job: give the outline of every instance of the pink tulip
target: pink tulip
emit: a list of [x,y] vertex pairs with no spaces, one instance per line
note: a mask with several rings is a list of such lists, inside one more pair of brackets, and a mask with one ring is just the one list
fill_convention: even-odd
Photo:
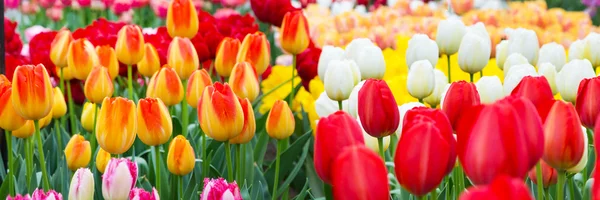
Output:
[[51,31],[52,30],[39,25],[34,25],[24,30],[26,41],[31,41],[32,38],[36,35],[40,33],[45,32]]
[[11,9],[17,9],[19,6],[20,0],[4,0],[4,6],[5,4],[6,8]]
[[157,0],[153,2],[155,3],[150,3],[152,4],[152,8],[156,16],[160,17],[161,19],[165,19],[167,14],[169,3],[169,1],[167,0]]
[[114,158],[109,161],[106,167],[105,171],[102,178],[102,194],[105,199],[126,199],[129,195],[131,190],[135,185],[137,180],[138,170],[137,164],[126,158]]
[[14,197],[9,196],[5,199],[8,200],[31,200],[31,196],[30,198],[29,194],[27,194],[23,196],[19,194],[18,194]]
[[221,8],[216,11],[213,16],[214,16],[214,18],[218,20],[221,19],[225,19],[230,16],[235,15],[239,15],[241,14],[237,11],[233,9],[229,8]]
[[205,178],[204,181],[204,188],[200,200],[242,200],[239,188],[235,181],[229,184],[224,178],[213,179]]
[[129,199],[144,200],[159,200],[160,198],[156,189],[154,188],[153,187],[152,192],[148,192],[141,188],[133,188],[129,194]]
[[130,10],[131,10],[132,6],[132,0],[115,0],[113,5],[112,8],[113,12],[118,15],[122,15],[121,14]]
[[245,0],[221,0],[221,4],[226,7],[236,7],[242,5],[247,1]]
[[53,190],[49,190],[48,192],[44,193],[44,191],[40,189],[36,189],[33,193],[31,198],[34,200],[62,200],[62,195]]

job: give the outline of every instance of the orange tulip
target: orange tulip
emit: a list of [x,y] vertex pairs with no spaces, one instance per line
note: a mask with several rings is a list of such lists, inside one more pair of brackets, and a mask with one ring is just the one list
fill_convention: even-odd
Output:
[[246,98],[244,99],[238,99],[242,108],[244,115],[244,124],[241,133],[237,136],[228,141],[232,144],[243,144],[247,143],[254,137],[256,130],[256,126],[254,112],[251,102]]
[[104,149],[100,148],[99,148],[95,160],[97,170],[101,173],[104,173],[106,167],[108,163],[111,159],[111,154],[105,151]]
[[168,66],[174,68],[175,70],[182,80],[187,80],[194,71],[199,68],[199,59],[195,48],[191,42],[188,38],[183,38],[175,37],[172,41],[169,46],[167,60]]
[[226,37],[222,40],[217,49],[215,61],[214,65],[216,71],[219,76],[225,77],[229,77],[233,68],[236,63],[236,59],[240,46],[240,41],[235,38]]
[[250,63],[246,62],[242,62],[236,64],[231,73],[231,78],[230,76],[229,82],[234,92],[238,97],[243,98],[247,98],[251,101],[254,101],[260,92],[260,86],[258,81],[258,77]]
[[2,74],[0,74],[0,128],[9,131],[13,131],[17,130],[25,125],[26,120],[19,115],[17,113],[13,107],[11,100],[12,89],[10,81]]
[[179,77],[175,71],[171,68],[167,67],[163,67],[160,71],[156,72],[152,77],[148,85],[146,96],[154,98],[160,98],[164,102],[166,106],[170,106],[175,105],[181,102],[183,98],[184,93],[183,86]]
[[191,0],[174,0],[170,2],[167,12],[166,26],[168,32],[171,37],[180,37],[193,38],[198,31],[199,23],[196,10],[194,4]]
[[136,114],[135,110],[136,106],[134,102],[125,98],[119,97],[112,98],[105,98],[97,117],[96,128],[96,136],[99,146],[106,151],[112,154],[121,154],[127,151],[132,145],[135,139],[137,131],[137,127]]
[[97,104],[102,102],[106,97],[111,97],[114,89],[112,81],[108,72],[106,68],[100,66],[96,66],[91,72],[88,78],[86,79],[84,87],[84,92],[85,96],[89,101]]
[[281,100],[277,100],[274,104],[270,111],[266,121],[266,130],[270,137],[280,140],[285,139],[292,135],[295,130],[295,120],[293,114],[286,101]]
[[281,47],[287,52],[291,54],[296,55],[301,53],[308,47],[310,40],[308,29],[308,24],[307,20],[301,10],[286,13],[283,19],[281,29],[282,34],[280,39],[281,43]]
[[115,50],[111,47],[107,45],[102,45],[104,46],[100,46],[96,47],[96,52],[99,58],[99,61],[100,65],[108,69],[108,72],[110,76],[110,78],[114,80],[119,74],[119,63],[117,59]]
[[224,142],[236,137],[241,133],[244,125],[244,114],[240,103],[228,84],[222,84],[217,81],[214,85],[208,86],[204,89],[203,94],[198,103],[198,117],[202,130],[210,137],[218,141]]
[[80,80],[85,80],[93,67],[97,66],[100,64],[98,56],[96,52],[92,43],[85,38],[81,38],[73,41],[69,46],[67,59],[68,67],[71,67],[73,77]]
[[91,159],[91,147],[89,141],[86,141],[84,137],[79,134],[73,135],[65,148],[64,152],[66,159],[67,165],[70,170],[74,171],[80,168],[86,168],[89,163]]
[[66,29],[63,29],[58,32],[52,42],[50,46],[51,47],[50,51],[50,55],[49,55],[51,60],[57,67],[62,68],[67,66],[67,57],[68,49],[70,44],[73,40],[73,38],[70,31]]
[[208,73],[205,69],[200,69],[202,70],[196,70],[190,77],[187,83],[186,94],[186,100],[188,104],[189,105],[194,108],[197,108],[199,99],[200,99],[206,86],[212,85],[212,81],[209,74]]
[[119,61],[127,65],[133,65],[138,63],[143,57],[145,52],[144,49],[144,38],[142,33],[140,29],[137,25],[126,25],[121,28],[118,33],[118,38],[116,42],[115,48],[117,57]]
[[138,136],[143,143],[149,146],[155,146],[160,145],[165,143],[171,138],[172,132],[173,127],[171,117],[169,112],[167,108],[163,102],[159,99],[151,98],[146,98],[138,100],[137,112]]
[[195,157],[194,150],[191,146],[188,140],[182,135],[179,135],[173,139],[170,144],[168,153],[167,158],[167,166],[170,172],[173,174],[181,176],[188,174],[194,169],[195,163]]
[[27,120],[23,126],[18,129],[11,132],[12,135],[18,138],[25,139],[31,137],[35,132],[34,122],[31,120]]
[[12,104],[17,114],[28,120],[39,120],[47,116],[51,112],[53,104],[53,95],[52,86],[47,72],[45,68],[42,64],[36,66],[32,65],[23,65],[16,68],[13,76],[12,87],[12,97],[11,95]]
[[241,62],[246,61],[252,64],[253,67],[255,68],[258,75],[262,75],[266,70],[269,65],[270,61],[270,51],[269,42],[263,32],[257,32],[253,34],[247,34],[243,40],[236,58],[236,62]]
[[145,50],[144,57],[137,64],[137,68],[139,73],[143,75],[143,76],[150,77],[161,68],[159,56],[155,47],[150,43],[146,43],[145,46]]

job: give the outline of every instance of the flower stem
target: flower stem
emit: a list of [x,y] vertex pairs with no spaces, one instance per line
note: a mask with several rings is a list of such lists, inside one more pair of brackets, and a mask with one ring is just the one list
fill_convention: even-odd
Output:
[[94,109],[94,119],[93,123],[94,125],[92,135],[90,137],[90,145],[93,152],[97,151],[96,150],[96,127],[98,111],[100,106],[100,104],[97,104]]
[[474,74],[470,74],[472,73],[468,74],[470,75],[470,82],[473,83],[474,81]]
[[35,136],[37,141],[38,149],[38,155],[40,163],[40,167],[42,171],[43,181],[43,185],[44,191],[48,191],[50,189],[50,185],[46,168],[47,167],[44,154],[43,145],[40,132],[39,120],[34,120],[35,130]]
[[278,140],[277,145],[276,157],[275,170],[275,176],[273,188],[272,194],[273,192],[272,200],[276,200],[277,198],[277,193],[279,178],[280,159],[280,155],[282,150],[283,150],[282,146],[284,145],[285,140]]
[[483,68],[480,72],[480,77],[483,77]]
[[240,153],[241,157],[240,164],[241,169],[240,172],[241,182],[238,184],[241,184],[243,187],[246,177],[245,179],[246,156],[246,152],[244,144],[240,144],[240,149],[241,149]]
[[178,176],[178,199],[183,199],[183,176]]
[[127,65],[128,84],[128,90],[129,98],[130,100],[135,101],[134,99],[133,92],[132,75],[132,67],[131,65]]
[[184,94],[184,95],[181,106],[182,106],[182,126],[183,124],[182,131],[182,135],[185,137],[187,137],[188,131],[187,131],[189,120],[188,110],[188,106],[186,97],[187,89],[187,80],[183,80]]
[[[60,73],[59,86],[62,93],[64,94],[66,93],[65,88],[64,80],[65,81],[63,78],[63,72],[64,68],[61,68]],[[60,118],[62,127],[65,127],[65,122],[66,124],[65,117],[63,116]]]
[[[62,133],[59,129],[59,123],[60,123],[58,119],[54,120],[56,134],[58,147],[59,150],[63,150],[62,143]],[[62,159],[63,154],[60,154],[60,156],[58,156],[59,162],[61,157]]]
[[292,73],[291,80],[291,91],[289,97],[289,106],[292,107],[294,98],[294,88],[295,88],[294,84],[294,80],[296,65],[297,55],[293,55],[292,70],[291,68]]
[[227,163],[228,175],[227,179],[228,181],[232,181],[234,179],[233,172],[231,156],[231,151],[229,141],[225,141],[225,145],[226,157]]
[[9,193],[11,196],[15,196],[14,185],[14,178],[13,173],[14,169],[12,167],[13,159],[12,142],[12,138],[11,131],[5,131],[5,136],[7,145],[8,163],[8,173],[9,189]]
[[564,186],[566,177],[566,173],[563,171],[559,171],[558,174],[557,189],[556,187],[557,195],[557,200],[563,200],[564,198]]
[[324,191],[326,200],[333,200],[332,186],[330,184],[324,183]]
[[541,166],[541,162],[537,162],[539,163],[536,165],[537,190],[537,199],[541,200],[544,199],[543,192],[543,178]]
[[445,55],[447,56],[447,60],[448,76],[448,83],[452,83],[451,78],[451,64],[450,55]]
[[235,145],[236,149],[237,160],[236,161],[236,179],[239,185],[239,183],[241,183],[242,176],[241,175],[242,168],[243,166],[241,164],[242,157],[241,152],[241,144],[237,144],[239,145]]
[[384,151],[383,144],[383,137],[379,137],[378,139],[377,137],[378,143],[379,153],[384,161],[385,161]]
[[568,178],[567,180],[568,184],[567,182],[569,189],[569,199],[574,199],[575,194],[574,189],[574,187],[573,178]]
[[[32,138],[30,137],[25,139],[25,143],[26,165],[27,163],[26,168],[27,169],[26,178],[27,182],[26,185],[29,186],[30,184],[33,172],[33,157],[32,150],[33,152],[32,142]],[[28,188],[28,191],[32,192],[33,191],[32,189],[34,188]]]
[[73,99],[72,97],[71,84],[66,84],[68,100],[68,107],[70,122],[71,131],[71,135],[74,134],[78,133],[78,128],[76,122],[74,111]]
[[160,197],[161,191],[161,182],[160,177],[161,179],[160,166],[160,153],[159,146],[153,146],[153,148],[155,152],[155,166],[154,164],[155,170],[155,177],[156,175],[155,181],[156,181],[155,185],[159,195]]
[[342,101],[338,101],[338,107],[340,111],[344,109],[343,108]]
[[203,179],[202,180],[204,180],[204,178],[209,177],[208,175],[209,169],[210,164],[209,163],[207,159],[207,155],[206,153],[207,149],[206,142],[206,134],[202,133],[202,159],[203,163],[202,172]]
[[429,199],[433,200],[437,200],[437,188],[434,188],[431,192],[431,198]]
[[422,103],[424,102],[423,99],[418,99],[419,102]]

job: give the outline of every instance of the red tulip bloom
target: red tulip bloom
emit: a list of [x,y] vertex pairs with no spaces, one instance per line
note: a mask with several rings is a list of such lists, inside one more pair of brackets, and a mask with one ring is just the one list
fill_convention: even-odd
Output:
[[583,125],[588,128],[592,129],[595,125],[596,120],[600,114],[600,77],[595,77],[593,78],[586,78],[580,82],[576,100],[576,109],[578,113]]
[[457,128],[458,122],[463,112],[467,111],[470,107],[475,106],[480,104],[480,97],[474,84],[464,81],[458,81],[451,84],[447,92],[443,102],[442,109],[446,114],[451,123],[454,130],[458,129]]
[[122,22],[117,22],[109,21],[103,18],[99,18],[86,27],[80,28],[73,32],[73,39],[87,38],[94,46],[99,46],[108,45],[115,48],[117,37],[118,39],[118,31],[126,24]]
[[[592,198],[592,199],[596,200],[600,199],[600,184],[594,184],[591,192]],[[594,174],[593,176],[595,180],[600,180],[600,170],[598,170],[600,167],[600,160],[596,159]],[[600,138],[600,118],[598,118],[594,129],[594,138]],[[596,139],[593,144],[597,147],[600,147],[600,139]],[[596,155],[600,155],[600,148],[595,148],[595,151]]]
[[351,116],[343,111],[337,111],[337,112],[319,120],[314,147],[314,163],[316,172],[326,183],[331,184],[332,180],[331,176],[332,172],[332,163],[334,160],[345,148],[357,145],[364,145],[364,140],[361,128],[357,121]]
[[[542,183],[544,188],[547,188],[557,183],[557,174],[558,174],[557,170],[548,165],[547,163],[542,160],[541,161],[542,179]],[[537,182],[537,177],[536,168],[532,168],[529,172],[528,175],[529,179],[531,179],[535,184],[539,184]]]
[[311,41],[308,48],[302,53],[297,55],[297,63],[296,67],[297,69],[298,75],[302,80],[303,87],[308,91],[309,89],[309,84],[311,80],[315,78],[318,74],[318,64],[321,52],[320,48],[314,46],[314,43]]
[[287,0],[250,0],[252,10],[255,15],[260,21],[268,23],[275,26],[280,27],[282,23],[284,15],[288,12],[299,10],[291,5],[291,1]]
[[528,99],[535,105],[542,122],[544,122],[550,109],[554,103],[554,99],[551,88],[546,78],[542,76],[537,77],[525,76],[521,81],[515,88],[511,94],[516,96],[520,96],[524,97]]
[[529,192],[529,191],[522,179],[507,177],[509,176],[500,176],[493,181],[490,185],[479,187],[470,188],[468,192],[463,193],[460,197],[460,200],[478,200],[482,199],[491,200],[505,200],[509,199],[514,200],[533,200],[533,198]]
[[50,58],[50,50],[51,44],[58,31],[50,31],[48,32],[43,32],[36,35],[32,38],[29,44],[29,51],[31,62],[35,64],[43,64],[46,69],[51,77],[58,78],[56,72],[56,67]]
[[397,130],[399,123],[399,112],[397,108],[397,104],[391,91],[386,82],[382,80],[370,79],[365,82],[358,95],[358,115],[365,131],[370,135],[374,137],[384,137],[392,134]]
[[4,73],[9,80],[12,80],[13,75],[15,70],[17,66],[29,64],[31,63],[28,58],[23,56],[19,54],[11,54],[5,53],[5,71]]
[[349,147],[342,151],[333,162],[332,169],[333,193],[334,199],[355,200],[377,200],[388,199],[390,194],[386,167],[382,158],[373,151],[364,146],[359,145],[357,146]]
[[583,131],[582,131],[580,119],[573,105],[569,103],[561,101],[556,101],[549,112],[547,119],[544,125],[544,136],[545,140],[544,145],[544,154],[543,159],[551,166],[559,170],[566,170],[570,172],[578,172],[585,167],[585,163],[587,163],[587,134]]
[[4,21],[4,37],[5,49],[5,53],[8,54],[20,55],[23,44],[21,40],[20,36],[16,30],[17,26],[17,22],[11,21],[7,18],[5,16]]
[[172,40],[172,39],[169,35],[167,30],[166,27],[162,26],[157,28],[157,32],[154,34],[144,34],[144,41],[148,43],[151,43],[156,49],[159,56],[161,66],[162,66],[168,63],[166,59],[169,46]]

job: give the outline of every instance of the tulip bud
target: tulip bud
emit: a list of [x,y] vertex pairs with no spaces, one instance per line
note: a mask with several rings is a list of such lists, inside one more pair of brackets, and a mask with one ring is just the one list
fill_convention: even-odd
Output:
[[587,60],[572,60],[563,67],[564,70],[560,70],[557,74],[556,79],[556,85],[561,96],[565,101],[571,102],[575,102],[576,100],[577,91],[581,81],[586,78],[591,78],[596,76],[592,64]]
[[71,33],[68,29],[63,29],[58,32],[54,38],[50,46],[50,51],[49,55],[51,60],[58,68],[62,68],[67,67],[67,57],[68,49],[70,44],[73,40]]
[[477,34],[468,32],[463,38],[460,45],[458,52],[458,60],[460,69],[470,74],[473,74],[482,70],[487,64],[489,60],[491,53],[491,47],[489,43],[489,38],[484,38]]
[[175,175],[182,176],[189,174],[194,168],[195,162],[195,157],[194,150],[191,146],[188,140],[182,135],[178,135],[170,142],[169,149],[167,157],[167,165],[168,169],[171,173]]
[[600,66],[600,34],[594,32],[590,32],[584,39],[585,43],[584,54],[585,59],[589,60],[594,67]]
[[216,71],[219,76],[225,77],[229,77],[233,68],[236,64],[236,58],[241,44],[239,40],[235,38],[225,37],[220,43],[217,49],[216,56],[214,66]]
[[232,144],[244,144],[250,142],[250,140],[254,137],[256,130],[256,124],[255,120],[254,111],[250,102],[247,98],[245,99],[240,99],[238,98],[244,114],[244,125],[240,134],[237,136],[228,141]]
[[336,60],[342,60],[344,57],[345,51],[341,48],[327,45],[322,48],[322,49],[321,53],[319,57],[318,66],[318,75],[322,82],[324,82],[326,73],[328,67],[330,62]]
[[508,38],[507,51],[507,55],[510,55],[514,53],[519,53],[526,57],[529,63],[529,64],[533,65],[537,63],[538,57],[539,46],[539,42],[535,31],[521,28],[516,29],[506,29],[505,32]]
[[504,97],[503,88],[502,84],[500,80],[497,76],[485,76],[481,78],[480,78],[475,85],[480,96],[480,100],[482,104],[489,104],[493,103],[497,100],[501,99]]
[[240,48],[236,58],[237,63],[245,61],[251,63],[254,68],[255,68],[258,75],[262,75],[266,70],[270,63],[270,46],[265,34],[261,32],[257,32],[252,34],[247,34],[244,38],[240,46]]
[[11,132],[12,135],[18,138],[20,138],[25,139],[30,137],[33,136],[35,130],[34,123],[32,120],[27,120],[24,124],[24,125],[19,128],[18,129]]
[[361,79],[361,73],[358,68],[354,61],[350,60],[332,60],[327,68],[327,70],[324,81],[325,90],[329,98],[336,101],[340,101],[348,99],[354,87]]
[[456,130],[459,124],[460,118],[462,118],[463,112],[467,111],[470,107],[475,106],[480,104],[480,97],[477,91],[475,84],[464,81],[460,81],[452,83],[447,91],[442,104],[442,109],[448,117],[451,123],[454,130]]
[[102,192],[104,199],[127,199],[131,190],[136,184],[138,172],[138,167],[136,163],[126,158],[114,158],[109,161],[106,170],[102,177]]
[[154,146],[161,145],[167,142],[171,137],[173,128],[172,121],[171,117],[167,108],[163,102],[159,99],[149,98],[139,99],[137,106],[137,112],[138,136],[141,141],[145,144],[149,146]]
[[507,48],[508,42],[507,40],[503,40],[495,46],[495,53],[496,63],[498,67],[498,68],[503,69],[506,60],[509,55],[506,53],[508,53]]
[[305,17],[302,11],[298,10],[299,11],[292,11],[288,12],[284,15],[281,27],[281,32],[282,36],[281,39],[281,43],[282,49],[291,54],[296,55],[301,53],[308,47],[310,40],[308,25],[307,19]]
[[[315,102],[315,108],[316,112],[319,117],[319,118],[326,117],[338,111],[339,109],[339,105],[337,101],[332,100],[327,96],[326,92],[322,92],[319,96]],[[344,100],[343,102],[342,100],[343,109],[344,111],[349,112],[349,100]]]
[[534,199],[529,192],[528,186],[523,182],[522,177],[517,178],[501,175],[494,179],[492,183],[488,185],[484,186],[476,186],[468,189],[469,192],[463,192],[460,197],[460,200],[469,200],[490,199],[494,199],[498,200],[503,199],[533,200]]
[[115,50],[111,47],[107,45],[102,45],[104,46],[97,46],[96,48],[96,52],[99,58],[99,62],[102,67],[107,68],[107,70],[110,76],[111,80],[114,80],[119,74],[119,63]]
[[84,129],[89,132],[92,132],[94,127],[94,120],[96,109],[96,105],[95,103],[87,102],[85,103],[84,103],[81,116],[81,124]]
[[556,101],[550,110],[544,126],[544,151],[543,160],[549,165],[558,170],[565,170],[572,173],[576,173],[582,170],[587,162],[588,141],[587,134],[581,129],[581,122],[573,105],[567,102],[560,101]]
[[409,94],[414,97],[421,100],[428,96],[432,94],[435,86],[435,76],[434,69],[430,62],[426,60],[420,60],[413,63],[409,69],[407,81],[407,86]]
[[592,129],[596,126],[596,120],[600,115],[600,102],[596,100],[599,98],[598,94],[600,94],[600,77],[595,77],[593,78],[586,78],[581,81],[578,91],[576,101],[576,109],[582,122],[583,126]]
[[[542,175],[542,183],[544,188],[548,188],[552,185],[556,184],[557,182],[557,174],[558,174],[557,170],[548,165],[547,163],[542,160],[540,160],[541,169]],[[536,168],[534,168],[529,171],[528,176],[530,180],[537,185],[538,184],[537,179],[537,177]]]
[[[358,197],[371,200],[382,199],[388,199],[390,194],[386,167],[381,157],[374,152],[365,147],[360,145],[344,148],[333,161],[331,168],[336,170],[331,171],[333,189],[333,199],[352,199]],[[370,184],[355,184],[366,180]]]
[[461,42],[463,37],[466,32],[466,28],[464,24],[461,20],[453,18],[448,18],[450,19],[443,20],[439,22],[437,29],[436,42],[439,47],[439,50],[441,54],[451,55],[457,53]]
[[278,140],[282,140],[287,138],[293,134],[295,130],[295,119],[293,114],[286,101],[278,100],[273,104],[266,121],[266,130],[270,137],[274,138]]
[[[399,115],[396,102],[390,89],[385,81],[380,80],[368,79],[358,93],[358,115],[365,131],[374,137],[384,137],[393,134],[397,128],[399,123]],[[385,119],[387,120],[380,120]]]
[[68,67],[72,68],[72,73],[73,77],[79,80],[86,80],[88,75],[94,67],[100,64],[98,55],[97,54],[92,43],[85,38],[81,38],[73,41],[69,46],[67,59]]
[[542,64],[538,66],[538,75],[543,76],[546,78],[549,83],[550,86],[552,91],[552,94],[555,95],[559,92],[558,91],[556,84],[556,80],[557,70],[555,66],[550,63],[542,63]]
[[192,108],[197,108],[199,99],[201,98],[204,90],[206,86],[212,85],[212,80],[210,76],[206,70],[204,69],[200,69],[202,70],[195,70],[190,77],[187,82],[186,101]]
[[54,96],[53,98],[53,102],[52,115],[54,119],[60,118],[61,117],[65,115],[67,111],[67,109],[63,93],[61,92],[60,88],[56,87],[55,87],[53,91]]
[[111,159],[111,154],[107,152],[101,148],[99,148],[97,152],[96,159],[95,157],[96,168],[100,173],[104,173],[105,170],[108,163]]
[[61,194],[53,190],[49,190],[48,192],[44,192],[44,190],[40,189],[36,189],[32,194],[31,199],[36,200],[61,200],[63,199]]
[[[570,46],[569,45],[568,56],[568,60],[570,61],[577,60],[581,60],[586,59],[584,54],[585,52],[586,42],[583,40],[577,40],[573,42],[572,42]],[[559,72],[560,72],[560,70],[556,70]]]
[[16,68],[13,76],[12,87],[12,93],[11,97],[12,105],[17,114],[26,119],[31,120],[39,120],[51,113],[53,104],[53,93],[51,84],[48,73],[43,65],[40,64],[36,66],[32,65],[23,65]]
[[74,78],[73,76],[72,67],[67,67],[69,66],[61,68],[57,67],[56,66],[55,70],[57,74],[58,77],[64,79],[62,80],[68,81],[72,80]]
[[85,140],[85,138],[79,134],[74,134],[66,145],[64,152],[66,159],[68,168],[73,171],[77,170],[79,168],[84,168],[88,165],[91,158],[91,147],[89,142]]
[[146,94],[147,97],[155,98],[159,98],[164,102],[166,106],[170,106],[178,104],[183,100],[184,93],[183,86],[179,77],[173,68],[164,67],[154,74],[150,80]]
[[546,63],[550,63],[554,66],[556,67],[557,71],[560,71],[565,64],[567,59],[565,50],[563,46],[558,44],[554,42],[550,43],[549,43],[542,46],[539,52],[539,58],[537,62],[537,66],[540,67],[541,64]]
[[503,69],[504,73],[504,76],[507,77],[511,67],[518,65],[529,64],[527,58],[526,58],[519,53],[514,53],[509,55],[504,63]]
[[145,52],[144,45],[144,38],[142,33],[140,29],[137,25],[125,25],[119,30],[118,35],[115,47],[117,57],[120,62],[129,65],[133,65],[138,63],[143,57]]
[[192,73],[199,68],[199,60],[198,55],[195,48],[191,42],[188,38],[183,38],[175,37],[171,42],[169,46],[168,52],[167,59],[168,66],[174,69],[182,80],[187,80]]
[[121,154],[127,151],[132,145],[135,139],[137,131],[137,125],[135,107],[135,103],[133,101],[120,97],[116,97],[112,98],[105,98],[97,117],[96,128],[95,127],[97,141],[101,148],[112,154]]
[[438,104],[439,106],[442,98],[443,98],[443,94],[444,90],[450,86],[447,82],[447,78],[443,72],[438,69],[434,69],[435,79],[435,85],[432,94],[425,98],[424,97],[424,102],[428,104],[432,107],[438,107]]
[[150,43],[145,43],[144,47],[145,51],[144,55],[141,60],[137,63],[137,68],[139,73],[144,76],[146,77],[150,77],[159,70],[161,66],[160,63],[160,59],[157,51],[155,47]]
[[200,200],[220,199],[237,200],[243,200],[238,186],[235,182],[229,183],[223,178],[214,179],[204,178],[204,187],[200,196]]
[[362,79],[364,80],[372,78],[375,79],[382,79],[386,70],[385,61],[383,54],[381,50],[377,45],[371,44],[372,45],[362,47],[359,51],[357,57],[349,57],[345,58],[354,60],[360,71]]
[[227,141],[235,137],[241,133],[244,125],[244,114],[240,103],[231,88],[227,83],[223,84],[217,81],[214,85],[208,86],[204,89],[203,94],[198,103],[198,120],[203,131],[205,133],[210,137],[218,141]]
[[535,106],[542,121],[544,122],[548,113],[554,102],[554,98],[547,80],[543,77],[525,76],[515,88],[512,92],[511,95],[524,97],[530,100]]
[[504,84],[503,88],[505,96],[506,95],[510,95],[514,89],[521,81],[524,77],[529,76],[536,76],[537,74],[534,67],[529,64],[523,64],[519,65],[513,66],[509,72],[504,80]]
[[246,62],[242,62],[236,64],[232,71],[229,79],[229,83],[231,86],[233,91],[238,97],[243,98],[247,98],[251,101],[254,101],[260,92],[260,86],[258,81],[258,77],[255,72],[254,68],[252,67],[250,63]]
[[171,37],[178,37],[193,38],[198,31],[199,24],[197,12],[193,3],[191,0],[174,0],[170,2],[167,12],[166,26],[168,32]]
[[9,131],[15,131],[24,126],[27,121],[17,113],[11,102],[12,88],[10,81],[2,74],[0,74],[0,128]]
[[156,189],[154,188],[152,188],[152,192],[148,192],[141,188],[134,188],[130,191],[129,195],[129,199],[136,200],[159,200],[160,198]]
[[70,184],[68,198],[71,200],[92,200],[94,197],[94,192],[95,188],[94,177],[91,171],[87,168],[79,168],[74,174]]
[[113,93],[114,89],[113,83],[111,78],[108,72],[107,68],[102,67],[98,66],[93,68],[85,82],[84,89],[84,93],[86,97],[89,101],[97,104],[102,102],[106,97],[111,97]]
[[439,49],[436,42],[428,38],[428,36],[423,34],[415,34],[408,42],[408,47],[406,50],[406,58],[407,66],[411,67],[414,62],[422,60],[428,60],[434,67],[437,63],[439,55]]

